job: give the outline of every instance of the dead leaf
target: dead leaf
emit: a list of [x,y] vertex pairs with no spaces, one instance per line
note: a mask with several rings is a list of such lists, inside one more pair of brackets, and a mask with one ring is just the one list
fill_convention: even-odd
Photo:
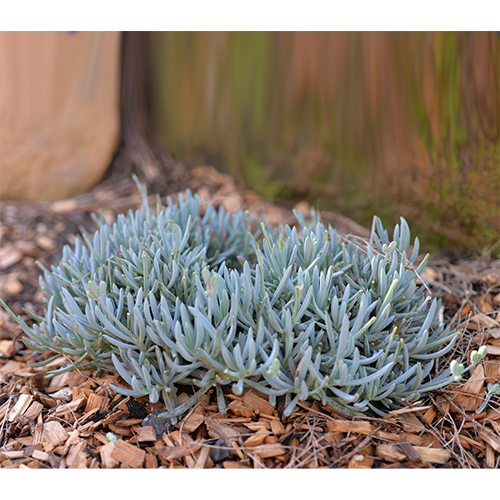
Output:
[[498,327],[500,326],[497,322],[490,317],[483,314],[477,314],[471,318],[471,321],[475,322],[479,325],[489,329],[493,328]]
[[479,394],[484,384],[485,378],[484,369],[482,364],[478,364],[474,369],[469,379],[461,389],[464,392],[471,394]]
[[438,281],[438,275],[436,271],[429,267],[426,267],[419,276],[420,280],[426,283],[437,281]]
[[468,304],[466,304],[462,309],[460,315],[461,319],[462,319],[469,314],[472,310],[473,309],[472,305]]
[[478,302],[480,311],[484,314],[490,313],[494,311],[494,310],[488,299],[490,297],[487,295],[483,295],[479,297]]

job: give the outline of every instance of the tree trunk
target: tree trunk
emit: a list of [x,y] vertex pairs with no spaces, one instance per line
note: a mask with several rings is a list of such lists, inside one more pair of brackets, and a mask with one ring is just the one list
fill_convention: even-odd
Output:
[[148,52],[148,32],[122,32],[121,61],[120,106],[120,122],[121,128],[120,145],[108,172],[108,181],[115,182],[121,180],[128,180],[132,174],[136,174],[140,180],[147,183],[153,191],[163,194],[168,186],[168,191],[176,190],[174,185],[178,185],[178,189],[182,189],[187,180],[187,174],[183,165],[172,158],[164,142],[153,132],[149,118],[150,76]]

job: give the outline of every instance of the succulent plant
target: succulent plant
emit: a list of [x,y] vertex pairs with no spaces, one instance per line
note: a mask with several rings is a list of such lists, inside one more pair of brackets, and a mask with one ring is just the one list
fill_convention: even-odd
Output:
[[[57,353],[39,364],[44,365],[61,354],[71,357],[78,368],[118,372],[130,388],[112,386],[119,393],[134,396],[149,396],[151,403],[163,398],[166,408],[165,416],[177,420],[210,388],[229,385],[236,396],[249,387],[268,395],[272,405],[283,396],[287,416],[299,401],[315,399],[350,417],[367,413],[381,416],[419,398],[422,393],[445,386],[463,373],[456,367],[433,378],[431,374],[436,359],[451,349],[458,335],[436,320],[440,302],[429,297],[416,281],[428,258],[415,268],[419,248],[418,237],[409,256],[410,230],[404,218],[395,228],[392,241],[379,218],[375,217],[369,242],[351,237],[341,238],[331,226],[325,227],[315,212],[310,226],[297,211],[298,228],[286,226],[276,229],[244,212],[228,213],[209,204],[204,209],[199,197],[189,191],[175,203],[168,197],[165,208],[158,203],[155,216],[149,208],[145,187],[140,185],[143,201],[141,209],[118,217],[112,225],[101,216],[95,218],[100,228],[92,235],[77,236],[75,248],[65,247],[59,264],[45,271],[39,282],[48,302],[45,314],[30,328],[22,318],[14,316],[26,333],[25,344],[35,350]],[[177,398],[178,386],[193,386],[193,397],[181,404]],[[71,365],[49,373],[51,375],[74,369]]]

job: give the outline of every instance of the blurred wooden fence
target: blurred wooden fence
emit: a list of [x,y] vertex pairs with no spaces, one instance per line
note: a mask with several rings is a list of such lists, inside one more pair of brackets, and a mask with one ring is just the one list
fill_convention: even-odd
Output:
[[485,32],[437,33],[355,33],[261,32],[173,33],[150,33],[153,92],[151,100],[155,127],[166,141],[173,155],[191,164],[210,164],[241,177],[248,186],[267,196],[310,196],[326,207],[362,208],[360,214],[385,204],[411,219],[434,218],[433,227],[438,231],[461,232],[473,237],[470,226],[477,226],[480,212],[485,225],[480,231],[490,245],[498,235],[498,208],[492,207],[487,216],[481,206],[463,207],[475,192],[485,203],[495,205],[499,187],[496,173],[499,148],[499,93],[500,55],[498,34]]

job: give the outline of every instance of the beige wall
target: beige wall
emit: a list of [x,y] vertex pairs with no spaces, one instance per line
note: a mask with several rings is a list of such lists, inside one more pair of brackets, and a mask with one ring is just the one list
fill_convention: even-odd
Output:
[[0,32],[0,199],[37,200],[56,200],[84,192],[99,182],[107,168],[118,143],[119,135],[119,64],[120,32]]

